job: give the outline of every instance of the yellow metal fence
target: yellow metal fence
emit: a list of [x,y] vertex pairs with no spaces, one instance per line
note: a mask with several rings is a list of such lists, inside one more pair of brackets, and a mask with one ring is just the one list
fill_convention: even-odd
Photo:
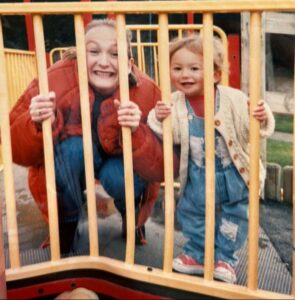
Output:
[[[205,270],[204,279],[172,272],[174,219],[174,204],[171,123],[169,119],[164,124],[165,184],[165,222],[164,259],[163,268],[150,271],[144,266],[140,266],[134,263],[134,233],[135,227],[134,218],[127,219],[127,234],[125,262],[100,256],[94,197],[94,186],[87,186],[87,195],[90,249],[90,256],[84,256],[61,259],[59,251],[59,239],[50,239],[51,261],[31,266],[21,266],[20,257],[15,203],[8,115],[9,111],[9,100],[7,88],[8,77],[5,65],[2,31],[0,29],[0,91],[1,126],[3,149],[5,191],[9,248],[11,267],[6,270],[6,280],[10,281],[58,272],[62,270],[79,269],[102,269],[132,279],[202,294],[225,298],[242,299],[256,298],[263,299],[294,299],[294,278],[292,295],[273,293],[258,289],[258,277],[259,183],[258,175],[259,161],[259,126],[252,117],[250,124],[250,174],[249,219],[248,286],[241,286],[226,284],[213,280],[214,249],[214,206],[215,199],[214,188],[214,164],[213,83],[212,55],[213,13],[229,13],[250,12],[250,88],[250,112],[260,99],[260,67],[261,63],[260,54],[261,12],[266,11],[295,11],[295,0],[282,1],[258,0],[254,2],[249,0],[221,1],[205,0],[207,1],[148,1],[144,3],[137,1],[123,2],[58,3],[0,4],[0,15],[13,15],[32,14],[35,32],[37,63],[41,93],[48,93],[42,14],[74,14],[81,98],[81,112],[83,116],[83,136],[85,145],[91,145],[90,122],[88,103],[88,89],[85,60],[83,13],[115,14],[118,27],[119,68],[122,75],[127,69],[127,62],[121,59],[126,51],[126,28],[125,15],[132,13],[158,13],[158,38],[162,42],[158,45],[159,79],[163,99],[170,99],[170,89],[168,51],[168,13],[190,12],[203,14],[204,57],[205,85],[205,104],[206,172],[206,229],[205,252]],[[127,215],[134,214],[133,192],[129,179],[134,177],[132,172],[131,135],[129,129],[123,128],[124,153],[126,186],[126,201]],[[50,122],[44,121],[43,126],[47,186],[55,187],[54,169]],[[49,229],[51,237],[58,237],[56,194],[55,188],[47,189],[49,216]],[[87,182],[93,183],[92,148],[89,147],[85,161]],[[128,99],[128,87],[125,79],[120,76],[121,99]]]

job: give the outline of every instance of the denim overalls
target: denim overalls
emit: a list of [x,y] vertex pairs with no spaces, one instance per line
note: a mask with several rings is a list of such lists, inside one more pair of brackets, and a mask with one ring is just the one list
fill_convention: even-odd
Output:
[[[241,248],[247,238],[248,224],[248,189],[242,178],[233,164],[224,140],[217,130],[215,130],[215,178],[216,182],[215,193],[215,201],[216,205],[215,214],[215,263],[219,260],[225,261],[234,267],[237,262],[237,258],[234,254],[237,250]],[[188,110],[189,134],[190,151],[189,149],[188,177],[187,182],[182,196],[177,207],[177,218],[182,228],[183,233],[188,239],[184,247],[184,253],[191,256],[200,263],[204,263],[205,212],[205,149],[204,126],[204,119],[196,116],[187,99],[186,103]],[[216,108],[217,112],[219,108],[219,95],[217,93]]]

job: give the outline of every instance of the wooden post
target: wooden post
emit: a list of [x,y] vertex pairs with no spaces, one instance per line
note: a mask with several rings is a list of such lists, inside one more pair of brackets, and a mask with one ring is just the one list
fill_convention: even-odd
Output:
[[[163,121],[163,140],[164,162],[165,192],[165,229],[164,252],[163,270],[167,272],[171,272],[172,268],[173,251],[174,233],[174,199],[173,176],[173,153],[172,126],[171,115]],[[167,104],[170,104],[171,91],[169,73],[169,58],[168,49],[169,45],[168,26],[168,14],[160,14],[159,19],[158,40],[159,62],[159,79],[161,86],[161,92],[163,101]]]
[[2,203],[0,203],[0,299],[7,299],[6,283],[5,270],[5,263],[4,248],[3,235],[2,216]]
[[205,190],[206,196],[205,229],[205,267],[204,278],[211,281],[213,278],[214,263],[215,223],[215,146],[214,123],[214,77],[213,54],[213,15],[209,13],[205,13],[203,16],[203,48],[204,70],[204,90],[205,112],[205,155],[206,167]]
[[259,122],[252,115],[252,113],[257,104],[260,99],[261,69],[261,14],[258,12],[252,12],[250,15],[250,63],[249,68],[250,72],[249,75],[250,80],[249,84],[250,98],[250,142],[249,140],[250,148],[250,174],[249,197],[249,229],[248,240],[249,244],[248,255],[248,288],[252,290],[257,290],[258,282],[258,258],[259,218],[259,171],[260,143],[260,134],[259,132],[260,126]]
[[[59,237],[57,205],[55,174],[53,147],[52,135],[51,120],[49,119],[42,123],[44,154],[45,168],[46,180],[47,200],[49,220],[50,243],[51,253],[51,260],[54,261],[60,259],[60,246],[58,237]],[[49,93],[46,63],[46,56],[44,39],[42,17],[39,15],[34,15],[33,18],[34,29],[36,48],[36,52],[40,94],[45,95]]]
[[92,139],[91,132],[90,110],[89,103],[88,84],[86,60],[85,39],[82,15],[74,15],[75,32],[77,53],[80,99],[80,103],[82,119],[83,143],[84,154],[85,170],[86,182],[87,204],[88,216],[89,232],[90,254],[92,256],[98,256],[99,252],[98,247],[97,216],[95,192],[95,181],[93,161]]
[[[133,162],[132,157],[132,147],[131,132],[130,128],[122,127],[123,144],[124,168],[125,188],[126,210],[126,216],[128,216],[126,219],[127,231],[126,252],[125,259],[126,263],[134,264],[135,244],[135,217],[134,194]],[[122,14],[118,14],[116,17],[117,28],[119,72],[120,88],[120,98],[122,103],[129,103],[129,98],[128,69],[128,59],[125,16]]]
[[7,226],[8,230],[9,252],[10,262],[11,268],[16,268],[20,267],[19,241],[18,236],[18,231],[16,213],[16,207],[14,183],[12,160],[11,138],[10,134],[9,113],[9,106],[7,78],[4,50],[3,33],[1,19],[0,20],[0,64],[1,68],[0,75],[0,108],[1,113],[0,120],[2,147],[2,152],[4,168],[5,199],[6,201]]
[[[292,283],[292,291],[293,299],[295,296],[295,278],[294,274],[295,270],[295,190],[294,192],[295,184],[295,177],[294,173],[295,167],[295,149],[294,145],[295,141],[295,106],[294,104],[293,121],[293,183],[292,181],[293,189],[292,199],[293,207],[293,242],[292,261],[292,268],[293,272]],[[293,80],[293,101],[295,101],[295,51],[294,49],[294,53]]]

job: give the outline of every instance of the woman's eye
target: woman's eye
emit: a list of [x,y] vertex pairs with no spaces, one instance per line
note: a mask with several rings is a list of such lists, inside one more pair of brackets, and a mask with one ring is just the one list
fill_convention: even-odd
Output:
[[87,51],[93,56],[97,56],[99,53],[99,51],[94,49],[90,50]]

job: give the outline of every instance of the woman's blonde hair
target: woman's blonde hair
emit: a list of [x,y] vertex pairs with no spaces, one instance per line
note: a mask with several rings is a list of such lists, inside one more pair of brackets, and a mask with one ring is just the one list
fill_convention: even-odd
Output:
[[[91,21],[90,21],[85,28],[85,34],[86,34],[92,29],[98,27],[108,27],[113,29],[116,30],[116,23],[114,20],[110,19],[95,19]],[[75,47],[72,47],[65,51],[63,55],[63,59],[73,59],[77,57]],[[131,45],[132,33],[128,30],[127,29],[126,35],[128,50],[128,58],[132,58]]]
[[[187,36],[182,38],[177,38],[171,41],[170,44],[169,48],[170,62],[172,57],[179,49],[185,48],[191,52],[199,54],[203,56],[203,40],[201,35],[199,34],[191,34]],[[217,71],[227,71],[225,70],[224,69],[224,49],[223,45],[221,41],[218,37],[214,36],[213,39],[213,52],[214,70]]]

